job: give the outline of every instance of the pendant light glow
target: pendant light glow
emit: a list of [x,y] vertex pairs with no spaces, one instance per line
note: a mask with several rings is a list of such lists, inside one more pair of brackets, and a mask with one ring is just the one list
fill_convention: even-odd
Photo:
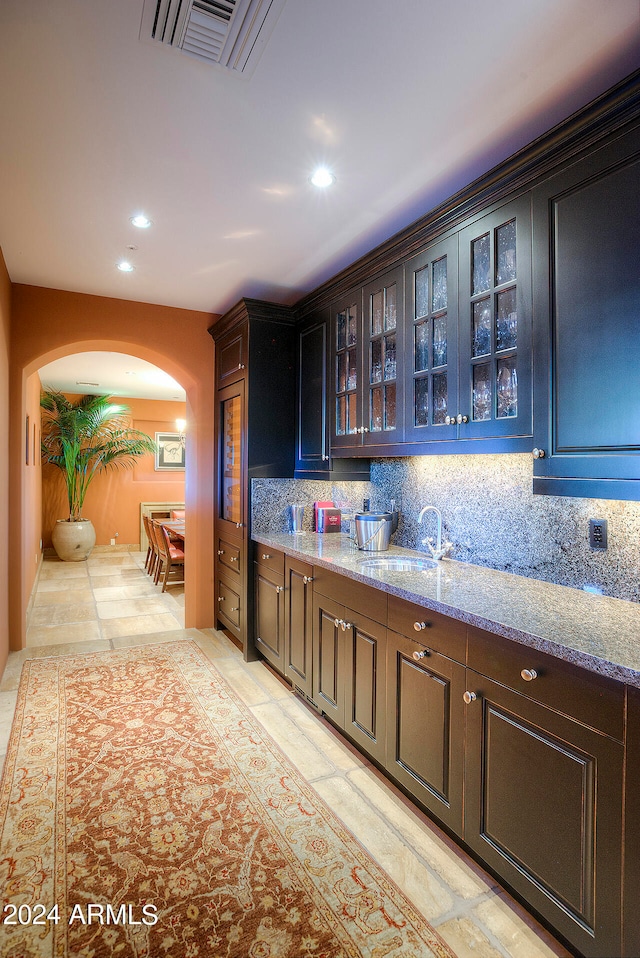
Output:
[[313,185],[319,188],[325,188],[331,185],[335,182],[336,178],[334,174],[330,170],[325,167],[318,167],[310,178]]

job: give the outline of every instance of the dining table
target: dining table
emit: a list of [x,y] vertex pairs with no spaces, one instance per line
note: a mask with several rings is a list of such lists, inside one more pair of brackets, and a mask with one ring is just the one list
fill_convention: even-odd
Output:
[[177,539],[181,540],[184,546],[185,536],[185,519],[172,519],[161,522],[162,526],[166,529],[171,539]]

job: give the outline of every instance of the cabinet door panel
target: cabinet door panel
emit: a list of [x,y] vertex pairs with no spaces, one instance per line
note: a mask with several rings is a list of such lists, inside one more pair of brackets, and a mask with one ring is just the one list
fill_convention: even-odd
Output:
[[548,181],[534,191],[535,290],[536,302],[536,370],[535,445],[546,453],[534,462],[534,492],[625,499],[640,498],[640,347],[637,333],[640,302],[637,255],[640,230],[640,131],[635,130]]
[[455,236],[429,248],[408,262],[405,269],[406,283],[407,333],[405,347],[405,440],[412,442],[452,439],[457,435],[457,425],[446,420],[456,416],[458,411],[458,242]]
[[385,723],[386,717],[385,648],[386,644],[385,627],[355,614],[347,609],[344,614],[350,628],[346,630],[345,692],[346,696],[345,709],[346,724],[344,731],[368,753],[383,764],[386,756]]
[[621,953],[621,909],[622,745],[482,677],[468,669],[467,684],[478,697],[466,707],[467,726],[465,836],[467,843],[519,893],[587,956]]
[[256,646],[274,666],[282,672],[284,668],[284,629],[282,596],[283,592],[283,583],[281,578],[270,579],[258,564],[255,564],[254,580],[255,584],[255,619],[256,627],[255,642]]
[[344,610],[342,606],[334,604],[330,600],[314,596],[313,644],[314,648],[313,663],[313,698],[318,707],[328,715],[340,728],[344,728],[344,675],[343,652],[345,631],[337,623],[344,619]]
[[239,328],[235,328],[216,341],[216,357],[217,387],[221,388],[244,377],[247,363],[247,352],[248,342],[247,327],[243,326]]
[[362,381],[363,407],[363,445],[377,445],[402,442],[404,438],[404,411],[403,407],[404,375],[403,337],[404,333],[404,295],[403,270],[401,266],[366,286],[363,292],[363,323],[362,336],[364,365]]
[[458,834],[462,833],[463,736],[464,714],[462,697],[464,689],[464,667],[410,639],[388,631],[387,674],[388,726],[387,739],[387,769],[418,801],[429,809]]
[[217,595],[218,615],[221,621],[226,625],[237,635],[240,629],[242,609],[238,587],[229,585],[225,580],[220,578],[218,581]]
[[246,520],[247,492],[243,478],[246,474],[246,458],[244,434],[246,430],[245,385],[244,381],[240,381],[218,392],[218,414],[219,418],[217,426],[218,450],[218,464],[217,512],[216,523],[219,529],[232,536],[243,537]]
[[311,324],[300,331],[298,345],[298,408],[297,431],[296,473],[317,472],[324,473],[329,471],[329,459],[327,414],[327,321],[324,317],[321,322]]
[[285,588],[285,633],[286,637],[285,664],[285,673],[291,680],[293,684],[308,696],[312,697],[312,630],[313,616],[312,567],[297,560],[287,558],[286,563]]
[[459,348],[460,368],[458,413],[464,418],[459,430],[460,439],[532,436],[532,356],[531,197],[524,197],[505,206],[465,227],[459,234],[459,264],[460,286],[459,311]]
[[362,290],[358,289],[347,295],[331,308],[331,350],[332,364],[330,372],[330,395],[333,399],[331,448],[358,447],[362,445],[362,428],[364,424],[363,403],[362,397],[363,393],[362,296]]

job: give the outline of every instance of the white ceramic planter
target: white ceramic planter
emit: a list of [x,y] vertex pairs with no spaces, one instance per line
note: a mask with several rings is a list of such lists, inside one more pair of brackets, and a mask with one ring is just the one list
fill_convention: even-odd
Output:
[[59,558],[64,561],[78,561],[85,560],[91,552],[96,540],[95,530],[91,520],[83,519],[73,522],[59,519],[52,532],[52,543]]

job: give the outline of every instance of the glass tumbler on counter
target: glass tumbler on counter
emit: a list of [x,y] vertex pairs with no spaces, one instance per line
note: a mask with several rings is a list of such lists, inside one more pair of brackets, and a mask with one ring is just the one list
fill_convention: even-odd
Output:
[[303,530],[304,506],[299,504],[291,504],[289,507],[290,534],[301,534]]

